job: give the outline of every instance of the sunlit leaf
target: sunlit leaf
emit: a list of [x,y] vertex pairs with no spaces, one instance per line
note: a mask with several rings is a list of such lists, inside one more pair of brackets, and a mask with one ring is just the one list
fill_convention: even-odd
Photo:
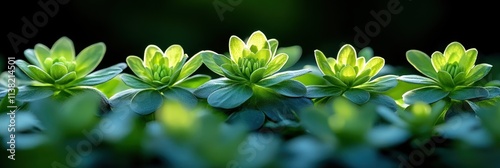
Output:
[[84,49],[77,55],[76,60],[76,66],[75,70],[77,73],[77,77],[82,77],[88,74],[94,70],[99,64],[103,58],[106,51],[106,47],[104,43],[100,42],[89,46]]
[[435,71],[433,66],[431,60],[428,55],[420,51],[416,50],[410,50],[406,52],[407,61],[408,60],[413,66],[413,67],[423,74],[431,78],[436,79],[437,79],[437,72]]
[[412,90],[409,91],[404,94],[403,95],[403,101],[407,104],[412,104],[419,101],[427,103],[432,103],[442,99],[448,96],[449,92],[447,92],[436,86],[426,86],[428,87],[423,87]]
[[210,105],[214,107],[217,107],[227,109],[235,108],[239,106],[249,99],[253,94],[252,90],[249,86],[241,84],[234,84],[217,90],[209,95],[207,100]]

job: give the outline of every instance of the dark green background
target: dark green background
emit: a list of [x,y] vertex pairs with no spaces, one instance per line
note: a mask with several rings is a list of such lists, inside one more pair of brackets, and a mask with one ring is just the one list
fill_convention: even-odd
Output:
[[[73,40],[77,51],[93,43],[103,41],[107,46],[107,51],[104,59],[99,68],[125,61],[127,55],[137,55],[142,57],[144,48],[149,44],[156,44],[163,49],[173,44],[181,44],[189,56],[201,50],[211,50],[222,53],[228,50],[228,39],[232,34],[244,38],[256,30],[261,30],[270,38],[279,39],[280,46],[301,45],[304,52],[302,59],[304,62],[313,60],[313,49],[321,49],[328,57],[334,57],[342,44],[347,43],[355,45],[355,35],[354,26],[364,30],[367,24],[376,20],[369,11],[379,12],[388,8],[387,4],[393,0],[371,1],[339,1],[241,0],[241,3],[230,7],[233,11],[227,11],[223,14],[224,20],[220,19],[213,4],[215,0],[182,0],[168,1],[146,0],[140,1],[70,0],[68,4],[59,5],[59,10],[54,17],[49,17],[47,24],[39,28],[34,38],[28,39],[28,43],[19,45],[20,50],[31,48],[37,43],[44,43],[50,47],[60,36],[67,36]],[[494,25],[499,19],[495,5],[491,2],[469,1],[465,2],[424,0],[399,0],[402,11],[398,14],[391,15],[391,20],[386,27],[380,27],[380,33],[372,38],[369,44],[374,50],[376,55],[383,56],[388,64],[405,66],[409,65],[405,59],[405,52],[410,49],[419,49],[429,54],[437,50],[442,51],[451,41],[459,41],[467,48],[477,48],[481,58],[498,53],[499,28]],[[15,53],[6,35],[11,32],[21,35],[23,23],[20,18],[25,17],[30,21],[35,13],[43,10],[36,1],[10,1],[9,4],[2,5],[2,36],[0,53],[1,57],[12,56],[23,58],[22,52]],[[231,5],[229,0],[216,0],[223,4]],[[6,59],[2,59],[3,65]]]

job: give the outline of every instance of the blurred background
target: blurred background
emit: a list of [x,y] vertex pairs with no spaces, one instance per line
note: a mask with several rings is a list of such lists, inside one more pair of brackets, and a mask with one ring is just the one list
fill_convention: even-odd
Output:
[[[386,63],[397,66],[409,66],[405,58],[405,52],[410,49],[418,49],[430,54],[434,51],[443,51],[447,44],[453,41],[459,41],[467,48],[478,48],[480,59],[499,54],[495,40],[500,38],[499,28],[495,24],[499,19],[496,7],[491,1],[469,3],[452,1],[421,0],[417,1],[407,0],[350,1],[260,0],[144,0],[140,1],[124,0],[119,2],[106,0],[44,0],[34,1],[21,0],[2,5],[2,35],[0,57],[14,56],[18,59],[25,57],[21,52],[28,48],[33,48],[36,43],[42,43],[50,47],[60,36],[67,36],[73,40],[77,53],[87,46],[97,42],[104,42],[107,46],[106,56],[98,69],[125,61],[126,56],[135,55],[142,57],[145,47],[150,44],[155,44],[164,49],[173,44],[181,44],[188,55],[192,55],[201,50],[211,50],[221,53],[227,52],[229,36],[236,35],[244,39],[256,30],[261,30],[270,38],[277,38],[282,46],[300,45],[304,51],[300,62],[314,64],[313,50],[320,49],[329,57],[334,57],[342,44],[349,43],[359,49],[365,46],[372,47],[376,55],[386,58]],[[26,38],[22,33],[27,21],[33,23],[33,16],[37,16],[36,32],[30,32]],[[9,39],[9,32],[11,37],[25,38],[17,46],[17,53]],[[50,5],[48,14],[39,3],[57,3],[57,8]],[[5,70],[6,59],[0,60]]]

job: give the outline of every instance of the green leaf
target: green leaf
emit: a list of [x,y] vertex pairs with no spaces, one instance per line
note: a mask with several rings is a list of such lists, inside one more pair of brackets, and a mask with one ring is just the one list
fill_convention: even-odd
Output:
[[488,97],[489,99],[494,98],[500,95],[500,89],[499,87],[491,86],[487,86],[483,88],[487,90],[489,94]]
[[370,47],[366,47],[362,49],[358,52],[358,59],[360,58],[369,59],[373,57],[374,56],[374,52],[372,48]]
[[226,87],[232,84],[233,84],[231,80],[223,77],[224,78],[219,78],[211,80],[205,83],[195,90],[194,93],[197,97],[204,98],[208,98],[208,96],[217,90],[222,89],[220,88]]
[[334,76],[329,76],[326,75],[322,77],[328,81],[326,82],[328,82],[333,85],[335,86],[342,87],[347,87],[347,85],[342,81],[336,77]]
[[55,83],[60,85],[64,85],[73,81],[77,78],[76,74],[77,73],[73,71],[73,72],[68,73],[57,80],[56,79]]
[[357,73],[356,72],[352,66],[348,65],[341,69],[339,78],[345,83],[348,85],[351,85],[354,81],[356,78]]
[[152,88],[153,86],[147,83],[136,77],[129,74],[121,74],[120,78],[126,85],[132,87],[132,88],[141,89]]
[[381,57],[372,57],[366,64],[364,68],[366,69],[369,68],[371,69],[369,76],[372,77],[374,76],[383,68],[385,64],[385,60]]
[[[60,78],[68,73],[68,70],[64,64],[60,63],[56,63],[55,65],[54,63],[50,69],[50,75],[54,78],[52,79],[56,79],[56,80]],[[31,65],[29,66],[27,67],[31,69],[31,66],[34,67],[38,68],[38,67]]]
[[119,63],[117,64],[112,66],[101,70],[96,71],[88,75],[83,78],[77,80],[73,83],[71,83],[75,86],[94,86],[105,82],[110,80],[116,76],[120,73],[126,68],[126,64],[124,63]]
[[73,43],[69,38],[65,37],[62,37],[56,41],[53,45],[50,51],[50,57],[54,59],[58,58],[63,57],[68,61],[72,61],[75,60],[75,52]]
[[390,97],[386,95],[382,94],[371,94],[369,102],[374,104],[378,106],[381,106],[389,108],[390,110],[394,112],[398,110],[398,106],[393,98]]
[[460,63],[459,64],[463,66],[465,71],[468,72],[473,68],[475,63],[477,59],[477,55],[478,53],[477,49],[473,48],[474,49],[468,49],[465,53],[465,54],[460,61]]
[[106,49],[106,47],[104,43],[100,42],[87,47],[84,49],[77,55],[76,60],[76,67],[75,71],[77,72],[77,77],[81,77],[85,76],[94,70],[99,64],[102,60],[104,56]]
[[356,58],[357,60],[356,52],[353,46],[348,44],[346,44],[342,46],[338,53],[337,58],[338,63],[341,64],[353,66],[353,67],[356,66]]
[[300,59],[302,55],[302,49],[300,46],[296,45],[292,46],[279,48],[276,53],[286,53],[284,54],[288,55],[288,59],[285,64],[281,69],[286,69],[296,64]]
[[188,77],[192,74],[202,65],[203,61],[203,60],[199,53],[197,54],[195,54],[189,61],[185,63],[177,79],[180,80],[181,80]]
[[[444,56],[448,59],[447,62],[449,63],[458,62],[461,57],[465,54],[465,49],[463,46],[463,45],[458,42],[451,42],[446,48],[444,52]],[[457,56],[452,56],[455,55]],[[453,58],[454,57],[456,58]]]
[[17,89],[19,89],[17,94],[16,96],[16,100],[18,101],[25,102],[29,102],[46,98],[53,95],[55,93],[54,92],[51,87],[33,86],[22,86]]
[[446,59],[441,52],[437,51],[435,51],[431,56],[431,58],[432,64],[435,70],[436,71],[440,71],[442,67],[444,67],[446,65],[447,61]]
[[364,89],[365,90],[371,92],[378,92],[378,93],[387,91],[393,88],[398,84],[397,80],[397,76],[393,75],[386,75],[377,78],[369,82],[355,87],[356,88]]
[[327,60],[326,56],[319,50],[315,50],[315,56],[316,62],[319,68],[319,69],[324,75],[333,76],[335,75],[333,70],[332,69],[332,68]]
[[221,69],[224,74],[224,76],[230,79],[237,81],[246,81],[246,79],[245,78],[240,76],[235,72],[234,73],[233,68],[231,64],[225,64],[221,66]]
[[207,75],[199,74],[197,74],[180,81],[173,85],[176,86],[184,88],[195,89],[197,88],[211,79],[211,77]]
[[168,58],[169,62],[169,67],[174,67],[179,63],[181,62],[184,56],[184,52],[183,48],[179,45],[174,45],[176,44],[169,46],[165,51],[164,55]]
[[245,108],[240,111],[232,113],[229,117],[228,116],[227,122],[231,124],[240,123],[245,125],[248,129],[252,130],[256,130],[262,126],[264,124],[265,120],[265,116],[263,112],[253,109],[249,109]]
[[272,59],[269,63],[265,72],[263,76],[267,77],[268,76],[273,74],[279,71],[285,65],[288,60],[289,56],[283,53],[281,53],[272,58]]
[[44,67],[43,64],[46,58],[49,58],[51,53],[50,54],[50,49],[46,46],[42,44],[36,44],[34,48],[34,52],[37,59],[40,64],[42,64],[43,69],[47,70],[51,67]]
[[256,53],[255,53],[254,57],[258,59],[260,61],[264,60],[263,63],[264,61],[267,65],[272,58],[271,51],[268,49],[263,49],[261,50],[260,50]]
[[288,54],[288,52],[282,51],[280,52],[281,47],[279,50],[278,48],[279,44],[278,40],[274,39],[269,39],[268,42],[270,46],[271,55],[274,56],[278,53],[281,53],[284,52]]
[[250,81],[253,83],[257,83],[258,82],[263,78],[265,73],[267,69],[264,67],[260,68],[259,68],[252,73],[250,77]]
[[365,57],[358,57],[356,61],[356,65],[359,69],[360,67],[359,71],[363,70],[363,72],[366,68],[365,67],[366,62],[365,61]]
[[133,111],[141,115],[146,115],[150,114],[154,112],[159,108],[163,101],[162,95],[158,92],[158,91],[150,89],[146,89],[148,90],[143,90],[136,93],[130,101],[130,106]]
[[243,58],[243,51],[245,47],[245,43],[238,37],[233,35],[233,36],[230,37],[229,44],[229,53],[230,51],[231,58],[234,62],[238,62],[238,61],[242,56]]
[[249,99],[253,94],[252,90],[249,86],[241,84],[234,84],[217,90],[211,94],[209,95],[207,100],[208,102],[211,106],[220,108],[229,109],[235,108],[239,106]]
[[163,92],[164,97],[166,97],[168,101],[169,100],[175,100],[189,107],[193,107],[197,105],[198,99],[190,92],[189,91],[179,87],[173,87]]
[[349,89],[343,93],[343,96],[350,100],[352,102],[360,105],[366,103],[370,98],[370,93],[364,90],[360,89]]
[[224,64],[230,63],[232,62],[230,59],[223,55],[218,54],[212,51],[202,51],[199,53],[203,59],[203,62],[210,70],[219,75],[224,76],[224,74],[220,66],[221,66]]
[[[29,64],[23,60],[16,60],[16,64],[18,67],[20,69],[29,77],[34,80],[46,83],[50,83],[50,81],[43,81],[45,80],[39,77],[33,72],[28,68]],[[50,77],[51,76],[47,74],[47,76],[48,76]]]
[[255,46],[257,50],[268,49],[270,49],[270,46],[265,35],[260,31],[255,31],[255,32],[251,34],[247,42],[247,44],[246,46],[250,49],[253,47],[251,46]]
[[307,88],[307,90],[306,97],[311,98],[312,98],[333,97],[341,95],[341,94],[343,91],[343,89],[339,87],[333,86],[314,85],[313,85],[305,87]]
[[411,90],[403,94],[403,101],[407,104],[413,104],[420,101],[426,103],[433,103],[444,98],[448,96],[449,92],[445,91],[440,88],[436,86],[425,86],[427,87],[416,88],[418,89]]
[[466,100],[478,98],[485,98],[489,96],[489,92],[485,88],[479,87],[475,87],[475,86],[473,87],[468,87],[462,88],[455,90],[450,93],[449,97],[456,100]]
[[163,53],[161,49],[158,46],[154,45],[148,45],[145,50],[144,55],[144,62],[147,67],[153,67],[153,60],[152,62],[154,55],[158,52]]
[[303,84],[297,81],[293,80],[287,80],[271,86],[269,88],[273,90],[282,95],[290,97],[299,97],[303,96],[307,93],[307,89],[306,88]]
[[257,84],[263,86],[271,86],[281,82],[287,80],[303,75],[312,71],[308,69],[302,69],[300,70],[290,71],[280,72],[265,78],[258,82]]
[[129,110],[130,102],[130,101],[138,92],[144,90],[142,89],[127,89],[117,93],[110,97],[109,101],[110,105],[114,108],[126,109]]
[[399,77],[396,79],[409,83],[417,84],[430,85],[434,85],[438,84],[432,79],[418,75],[404,75]]
[[433,66],[431,60],[428,55],[420,51],[416,50],[410,50],[406,52],[407,61],[408,60],[410,64],[420,72],[425,75],[433,79],[437,79],[437,72],[435,71]]
[[456,86],[457,85],[462,85],[466,78],[466,72],[459,72],[453,79],[453,80]]
[[28,65],[28,68],[31,73],[41,82],[46,83],[53,83],[54,81],[54,79],[48,74],[40,68],[33,65]]
[[42,63],[40,63],[37,59],[37,57],[36,57],[33,49],[26,49],[24,52],[24,54],[26,58],[30,63],[39,67],[43,67]]
[[[364,69],[360,74],[359,72],[352,85],[353,86],[355,86],[363,84],[367,82],[371,79],[371,76],[368,75],[371,73],[371,69]],[[364,57],[359,57],[362,58]]]
[[492,65],[483,63],[484,64],[481,64],[474,66],[466,76],[466,81],[465,79],[464,85],[470,85],[486,76],[488,74],[492,67]]
[[453,79],[451,75],[447,72],[443,70],[440,70],[438,73],[438,78],[439,82],[445,86],[446,87],[450,88],[454,88],[455,86],[455,84]]
[[150,73],[146,69],[143,64],[142,60],[139,57],[135,56],[128,56],[126,60],[128,66],[134,73],[135,74],[139,77],[143,79],[147,79],[148,80],[152,79],[152,77]]

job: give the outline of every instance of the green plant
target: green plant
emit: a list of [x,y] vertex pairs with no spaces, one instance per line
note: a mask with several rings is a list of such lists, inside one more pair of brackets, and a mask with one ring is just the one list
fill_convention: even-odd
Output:
[[146,47],[144,54],[144,60],[136,56],[127,56],[127,63],[130,68],[138,77],[127,74],[122,74],[121,78],[125,84],[133,89],[128,89],[117,94],[111,98],[112,102],[122,101],[129,105],[132,110],[139,114],[145,115],[153,113],[162,103],[164,99],[172,99],[179,100],[189,106],[195,106],[199,100],[191,93],[190,89],[195,88],[211,79],[206,75],[196,75],[189,77],[192,74],[202,65],[202,59],[200,54],[196,54],[187,62],[188,56],[184,52],[183,48],[179,45],[172,45],[163,52],[158,46],[150,45]]
[[206,98],[210,105],[217,108],[230,109],[240,108],[240,111],[231,114],[230,119],[241,120],[246,123],[252,128],[259,128],[264,122],[265,118],[264,114],[274,121],[281,121],[287,119],[295,119],[294,110],[299,106],[307,105],[309,100],[299,99],[306,94],[306,88],[302,83],[291,79],[310,72],[304,69],[293,71],[289,71],[279,72],[289,59],[288,55],[284,53],[276,53],[278,46],[278,41],[275,39],[269,39],[260,31],[255,31],[248,39],[246,43],[237,36],[231,36],[229,42],[229,48],[230,58],[212,51],[202,51],[200,54],[202,55],[204,64],[215,73],[224,77],[209,81],[193,92],[200,98]]
[[85,48],[75,57],[75,50],[72,41],[66,37],[62,37],[55,42],[51,49],[42,44],[36,44],[34,49],[27,49],[24,53],[27,59],[31,64],[23,60],[16,60],[17,66],[29,77],[33,80],[31,84],[19,87],[19,92],[16,99],[20,101],[31,101],[48,97],[53,95],[59,97],[66,97],[84,91],[89,91],[96,92],[105,99],[105,96],[99,91],[91,86],[103,83],[111,79],[123,71],[127,66],[123,63],[119,63],[110,67],[91,73],[96,68],[103,58],[106,48],[104,42],[96,43]]
[[[307,86],[307,97],[311,98],[315,98],[317,102],[323,102],[341,95],[344,97],[357,104],[363,104],[369,101],[371,97],[375,96],[382,97],[382,95],[376,95],[376,93],[382,93],[396,86],[397,84],[396,75],[385,75],[372,80],[384,66],[385,60],[381,57],[372,57],[366,62],[364,57],[358,57],[354,48],[350,45],[346,43],[339,51],[337,55],[337,59],[332,58],[328,58],[319,50],[314,51],[317,65],[322,73],[324,78],[328,83],[325,85],[313,85]],[[385,96],[381,100],[391,103],[393,100]]]

